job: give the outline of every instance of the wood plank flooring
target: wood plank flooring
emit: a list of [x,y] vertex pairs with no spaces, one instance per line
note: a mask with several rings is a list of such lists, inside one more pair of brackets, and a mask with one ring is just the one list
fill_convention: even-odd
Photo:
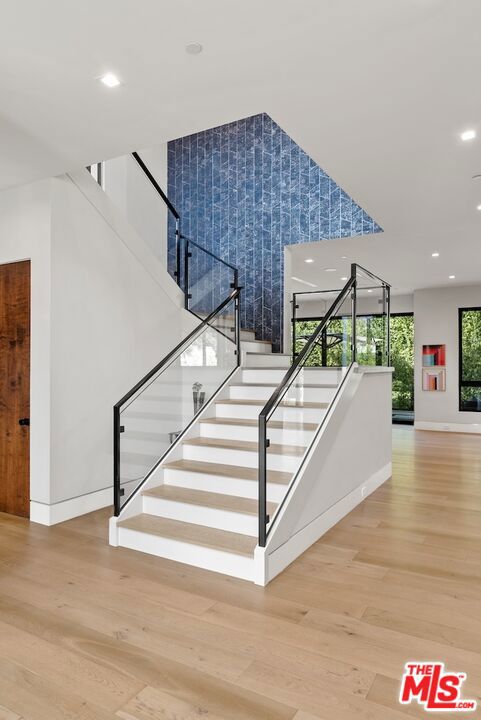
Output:
[[30,524],[22,518],[0,514],[0,720],[109,720],[193,720],[200,717],[217,720],[399,720],[426,715],[417,705],[401,707],[397,700],[403,664],[408,660],[442,660],[450,669],[469,673],[463,689],[464,697],[481,698],[481,437],[416,431],[394,428],[394,477],[265,588],[106,544],[108,511],[102,511],[50,528]]

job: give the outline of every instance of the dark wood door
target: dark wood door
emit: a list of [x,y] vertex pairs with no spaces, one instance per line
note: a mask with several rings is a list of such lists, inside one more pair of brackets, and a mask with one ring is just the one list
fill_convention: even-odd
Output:
[[29,472],[30,364],[30,261],[0,265],[0,511],[29,518],[30,491]]

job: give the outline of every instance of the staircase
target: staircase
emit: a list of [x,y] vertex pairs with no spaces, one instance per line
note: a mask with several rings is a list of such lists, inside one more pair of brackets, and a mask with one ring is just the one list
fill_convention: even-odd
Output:
[[[349,279],[295,357],[273,352],[271,344],[257,337],[253,329],[241,328],[241,290],[237,268],[180,233],[180,217],[137,154],[132,156],[167,207],[175,227],[175,279],[183,294],[188,318],[195,316],[195,328],[114,406],[114,516],[110,520],[109,543],[265,585],[391,474],[391,384],[389,357],[389,284],[353,263]],[[383,303],[384,336],[372,339],[357,334],[359,300],[378,287]],[[326,367],[325,351],[320,360],[319,347],[326,336],[335,337],[341,367]],[[376,364],[383,367],[359,367],[357,360],[371,341]]]
[[[162,462],[155,472],[155,481],[141,491],[142,511],[118,522],[117,544],[122,546],[252,581],[255,577],[254,552],[257,546],[258,526],[258,415],[290,365],[290,356],[272,353],[270,344],[256,340],[254,331],[243,330],[241,343],[243,362],[236,374],[223,389],[222,397],[215,398],[192,428],[188,438],[180,442],[179,458]],[[311,440],[337,389],[342,375],[341,368],[311,368],[304,371],[306,377],[299,393],[299,399],[289,399],[281,404],[271,425],[267,480],[267,513],[273,517]],[[305,388],[309,388],[309,402],[303,402],[302,397]],[[142,467],[142,461],[131,457],[134,468]],[[142,443],[142,433],[137,433],[137,442]],[[144,442],[148,443],[148,431]]]

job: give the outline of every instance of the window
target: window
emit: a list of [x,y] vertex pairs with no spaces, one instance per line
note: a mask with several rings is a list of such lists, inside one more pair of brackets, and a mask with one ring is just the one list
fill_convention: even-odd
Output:
[[459,308],[459,411],[481,412],[481,307],[473,308]]

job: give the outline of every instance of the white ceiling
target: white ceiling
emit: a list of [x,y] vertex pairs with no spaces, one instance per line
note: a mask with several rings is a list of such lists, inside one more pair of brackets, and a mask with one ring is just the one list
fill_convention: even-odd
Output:
[[[289,246],[291,277],[299,278],[305,282],[291,281],[293,291],[298,292],[342,288],[345,283],[340,279],[351,275],[351,263],[357,263],[391,284],[393,295],[411,294],[415,289],[460,285],[480,284],[481,280],[481,268],[480,231],[464,231],[460,234],[446,231],[430,234],[413,232],[398,236],[388,232]],[[432,252],[438,252],[440,257],[432,258]],[[313,259],[313,263],[306,263],[305,259]],[[455,275],[455,279],[450,279],[449,275]],[[304,283],[311,283],[314,288]]]
[[[420,260],[433,245],[443,243],[442,274],[457,268],[450,265],[464,253],[471,279],[480,264],[481,213],[474,208],[481,202],[481,181],[473,182],[470,177],[481,170],[481,95],[479,91],[481,0],[260,0],[81,0],[16,1],[3,4],[0,32],[0,188],[55,174],[265,110],[386,230],[385,236],[371,240],[381,253],[396,242],[391,254],[412,278],[410,286],[422,281],[424,265]],[[109,91],[95,79],[108,69],[118,73],[125,85]],[[469,144],[460,143],[459,132],[469,127],[477,128],[480,137]],[[183,47],[190,40],[200,40],[205,50],[198,56],[187,55]]]

